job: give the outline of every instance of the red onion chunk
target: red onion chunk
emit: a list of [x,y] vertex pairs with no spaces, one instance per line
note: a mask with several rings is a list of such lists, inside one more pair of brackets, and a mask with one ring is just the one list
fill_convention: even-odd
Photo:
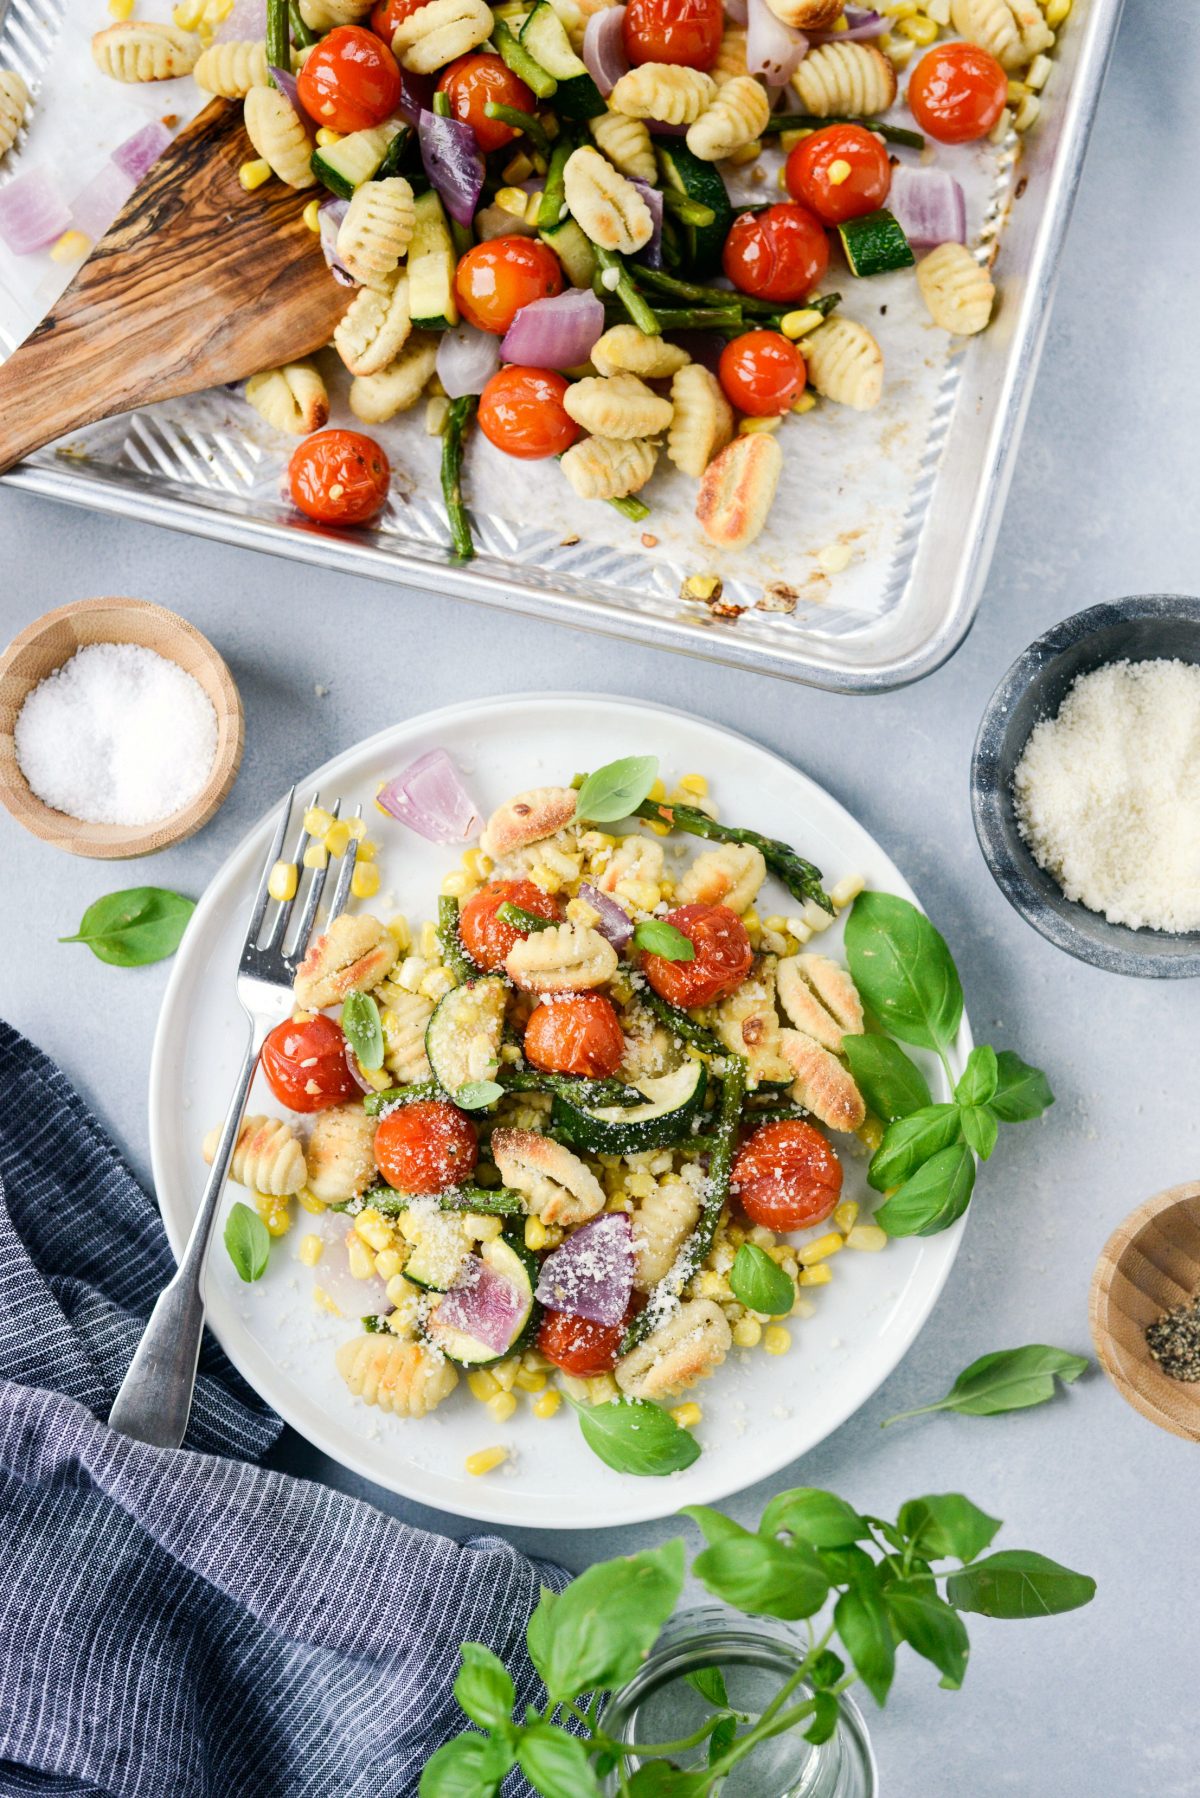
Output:
[[444,844],[464,841],[479,833],[483,821],[474,802],[464,789],[454,766],[445,750],[438,747],[420,757],[378,792],[376,803],[389,815],[407,825],[426,840]]
[[408,70],[401,64],[399,69],[401,81],[401,93],[396,109],[397,113],[415,128],[419,126],[422,111],[432,111],[435,82],[433,75],[424,75]]
[[748,0],[747,69],[750,74],[762,76],[770,87],[782,87],[789,81],[807,52],[809,42],[804,35],[781,22],[763,0]]
[[610,896],[587,882],[579,887],[579,897],[600,915],[596,928],[617,951],[622,950],[631,939],[634,927],[633,922],[622,906]]
[[550,1310],[567,1312],[590,1321],[611,1326],[622,1322],[633,1289],[634,1259],[631,1224],[623,1213],[603,1213],[571,1234],[542,1264],[535,1297]]
[[257,41],[263,38],[265,26],[265,13],[264,0],[234,0],[233,8],[214,32],[214,41]]
[[337,253],[337,238],[339,229],[348,209],[349,202],[331,195],[320,203],[318,211],[319,241],[326,263],[337,282],[345,286],[357,285],[353,276]]
[[860,41],[880,36],[886,31],[888,22],[883,16],[873,10],[854,8],[848,8],[845,14],[845,28],[839,31],[822,31],[809,34],[811,43],[818,44],[833,41]]
[[71,225],[71,213],[63,200],[53,179],[45,170],[34,168],[17,175],[0,190],[0,239],[14,255],[28,254],[44,248],[60,236]]
[[913,167],[897,163],[893,170],[887,204],[910,242],[919,247],[935,246],[947,242],[966,243],[966,208],[964,192],[958,180],[938,167]]
[[637,258],[651,268],[662,268],[662,234],[664,211],[664,198],[662,192],[641,178],[631,178],[646,201],[651,214],[653,227],[652,236],[637,254]]
[[652,136],[680,137],[685,136],[690,126],[683,124],[672,124],[664,121],[653,119],[646,119],[647,126]]
[[430,1316],[429,1325],[435,1340],[438,1328],[450,1328],[469,1336],[501,1355],[510,1348],[523,1320],[528,1302],[516,1286],[477,1256],[469,1256],[454,1286],[442,1296]]
[[172,141],[172,132],[158,120],[151,120],[112,152],[112,161],[136,186]]
[[560,295],[541,298],[519,309],[500,345],[500,355],[505,362],[558,370],[574,368],[587,362],[594,346],[606,329],[604,304],[591,289],[569,289]]
[[624,46],[623,29],[626,7],[621,5],[607,8],[590,16],[586,25],[581,55],[584,62],[602,96],[607,97],[616,83],[630,69]]
[[483,185],[485,169],[474,132],[465,121],[422,110],[417,128],[422,161],[427,175],[453,220],[464,225],[471,224]]
[[134,180],[109,159],[87,185],[71,202],[72,217],[77,228],[94,241],[103,236],[133,192],[136,184]]
[[277,88],[285,97],[302,122],[308,117],[300,103],[297,80],[292,72],[273,65],[269,65],[269,72]]
[[500,346],[496,336],[464,322],[441,334],[437,347],[436,372],[448,397],[453,399],[468,395],[478,395],[499,367],[501,358]]

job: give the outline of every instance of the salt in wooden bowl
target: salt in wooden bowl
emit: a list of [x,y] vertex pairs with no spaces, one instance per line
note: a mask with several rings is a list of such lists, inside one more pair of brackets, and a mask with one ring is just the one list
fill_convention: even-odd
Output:
[[1102,1368],[1127,1402],[1161,1428],[1192,1441],[1200,1441],[1200,1382],[1183,1382],[1168,1377],[1151,1356],[1144,1332],[1163,1312],[1191,1300],[1200,1290],[1200,1181],[1167,1189],[1133,1211],[1109,1237],[1093,1275],[1089,1304],[1091,1333]]

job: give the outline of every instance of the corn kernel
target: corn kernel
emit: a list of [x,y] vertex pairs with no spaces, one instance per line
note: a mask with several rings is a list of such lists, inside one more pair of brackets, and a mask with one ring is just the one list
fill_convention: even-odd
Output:
[[828,1232],[815,1240],[800,1247],[797,1251],[797,1257],[802,1266],[811,1267],[839,1252],[843,1246],[843,1238],[836,1232]]
[[341,1317],[343,1314],[340,1308],[330,1294],[318,1285],[313,1284],[312,1297],[315,1308],[326,1312],[335,1317]]
[[295,863],[277,860],[272,867],[268,879],[268,892],[273,899],[283,902],[292,900],[297,892],[299,874]]
[[393,1245],[392,1225],[372,1206],[367,1206],[357,1216],[354,1223],[354,1232],[371,1250],[380,1251]]
[[859,1213],[859,1204],[854,1201],[843,1201],[834,1209],[833,1218],[837,1228],[845,1234],[851,1230],[855,1224]]
[[350,832],[348,824],[344,821],[338,820],[333,823],[326,832],[323,839],[325,848],[331,856],[342,857],[350,841]]
[[427,920],[422,924],[420,936],[420,953],[428,960],[434,960],[439,955],[439,940],[436,926],[431,921]]
[[523,189],[516,187],[502,187],[496,193],[494,203],[514,217],[524,218],[527,197]]
[[549,1388],[538,1397],[533,1404],[532,1409],[534,1416],[543,1420],[553,1417],[561,1407],[561,1394],[553,1388]]
[[323,844],[318,841],[313,841],[306,847],[303,858],[304,866],[309,869],[316,870],[324,869],[328,862],[328,855]]
[[1031,64],[1025,75],[1025,83],[1030,90],[1039,92],[1044,88],[1053,68],[1050,58],[1043,54],[1039,54]]
[[533,169],[533,165],[528,156],[522,151],[518,151],[505,166],[501,173],[504,181],[514,186],[518,186],[530,176]]
[[440,890],[443,896],[462,897],[467,893],[471,884],[469,875],[462,869],[452,871],[443,877]]
[[449,416],[450,404],[449,400],[443,396],[431,396],[426,403],[424,425],[426,436],[439,437],[445,434]]
[[395,975],[396,982],[406,991],[415,993],[419,991],[421,981],[428,970],[428,963],[421,955],[407,955]]
[[406,917],[402,914],[397,914],[388,922],[387,929],[401,954],[411,947],[411,931]]
[[515,1375],[515,1384],[520,1390],[531,1393],[539,1393],[546,1388],[548,1381],[546,1373],[523,1368]]
[[801,142],[813,135],[813,128],[799,128],[779,133],[779,144],[781,151],[787,154]]
[[71,229],[64,232],[53,245],[49,251],[50,259],[59,264],[65,264],[82,260],[88,253],[91,247],[91,240],[81,231]]
[[494,1470],[507,1460],[509,1452],[505,1447],[498,1446],[489,1449],[478,1451],[466,1457],[464,1465],[467,1472],[474,1477],[480,1477]]
[[1022,100],[1013,120],[1015,130],[1022,133],[1028,131],[1035,124],[1041,113],[1041,102],[1037,94],[1029,93]]
[[351,894],[356,898],[362,900],[371,898],[379,891],[381,880],[379,869],[374,863],[361,863],[356,860],[351,879]]
[[935,42],[939,34],[937,23],[925,16],[915,15],[901,21],[898,26],[898,32],[914,43],[923,47]]
[[305,831],[314,838],[322,838],[335,822],[333,815],[325,807],[313,806],[304,811],[303,822]]
[[763,1248],[771,1248],[776,1244],[776,1238],[774,1232],[762,1226],[754,1226],[749,1233],[749,1242]]
[[693,1401],[689,1401],[672,1408],[670,1413],[675,1421],[681,1428],[690,1429],[695,1427],[701,1422],[703,1413],[700,1406]]
[[307,1233],[301,1239],[298,1250],[298,1257],[302,1264],[308,1267],[315,1267],[321,1258],[324,1245],[322,1239],[314,1233]]
[[586,927],[592,927],[600,920],[600,914],[584,899],[576,897],[569,901],[565,909],[568,921]]
[[492,858],[478,848],[472,848],[465,851],[462,859],[464,866],[474,879],[483,880],[494,870],[494,863]]
[[172,9],[172,21],[179,29],[190,32],[196,30],[202,21],[203,15],[203,0],[183,0]]
[[861,873],[845,877],[836,883],[829,893],[834,906],[840,909],[851,904],[865,888],[865,878]]
[[790,1349],[792,1340],[790,1332],[782,1325],[775,1324],[768,1327],[764,1334],[764,1348],[766,1353],[775,1356],[783,1355]]
[[360,865],[374,863],[377,858],[380,846],[375,840],[365,837],[358,843],[357,852],[357,860]]
[[665,784],[661,778],[656,778],[652,784],[647,796],[653,803],[663,803],[666,798],[666,789]]
[[705,1269],[697,1275],[694,1285],[697,1296],[708,1298],[730,1297],[731,1289],[723,1276],[713,1270]]
[[418,1300],[422,1297],[422,1289],[412,1284],[401,1275],[394,1275],[387,1282],[386,1289],[387,1297],[394,1306],[400,1307],[411,1301]]
[[308,1214],[319,1216],[325,1212],[326,1208],[325,1202],[317,1198],[305,1188],[298,1195],[298,1201],[301,1208]]
[[1006,105],[1001,112],[992,130],[988,135],[988,141],[994,144],[1003,144],[1013,126],[1013,113]]
[[543,189],[532,189],[527,196],[523,222],[533,226],[537,225],[540,213],[543,196]]
[[292,1222],[287,1199],[255,1192],[255,1206],[270,1235],[274,1238],[282,1237],[290,1230]]
[[887,1233],[880,1226],[872,1224],[856,1224],[846,1235],[846,1247],[867,1252],[878,1252],[884,1248],[888,1240]]
[[261,158],[241,164],[238,173],[239,182],[245,191],[253,191],[267,182],[273,176],[270,164]]
[[495,1421],[502,1423],[510,1419],[517,1409],[517,1399],[510,1391],[501,1391],[486,1401],[486,1406]]
[[420,984],[420,990],[422,994],[436,1001],[445,996],[455,985],[454,978],[446,968],[440,966],[431,970],[425,975]]
[[320,127],[315,134],[316,144],[321,147],[331,146],[341,141],[342,134],[329,127]]
[[108,0],[108,11],[110,16],[118,20],[127,20],[132,16],[134,9],[134,0]]
[[1072,8],[1073,0],[1046,0],[1044,11],[1046,23],[1052,29],[1056,30],[1068,17]]
[[792,340],[799,339],[816,328],[824,322],[823,314],[817,308],[799,308],[785,314],[781,321],[780,328],[785,336]]
[[502,1234],[503,1220],[497,1216],[469,1214],[463,1218],[464,1227],[472,1238],[481,1243],[492,1241]]
[[524,1230],[524,1241],[526,1248],[535,1251],[545,1248],[548,1244],[549,1234],[546,1226],[535,1215],[526,1219]]
[[859,1141],[872,1153],[881,1145],[884,1134],[884,1126],[881,1120],[869,1113],[863,1123],[855,1133]]
[[374,1259],[366,1244],[353,1237],[348,1238],[347,1247],[348,1267],[352,1277],[359,1280],[368,1280],[374,1276]]
[[799,1274],[798,1285],[804,1287],[822,1285],[830,1283],[832,1279],[832,1270],[826,1262],[814,1266],[803,1268]]
[[697,574],[686,577],[681,586],[681,598],[706,603],[718,597],[722,586],[721,578],[714,574]]
[[467,1375],[468,1388],[477,1400],[485,1403],[500,1393],[501,1388],[490,1372],[485,1369],[475,1369]]
[[374,1259],[374,1268],[377,1275],[386,1281],[401,1273],[405,1260],[397,1249],[389,1247],[377,1253]]
[[791,405],[790,412],[795,415],[804,415],[815,409],[817,405],[817,396],[807,389],[798,395]]
[[620,1397],[620,1392],[616,1382],[611,1374],[602,1374],[588,1379],[586,1382],[588,1402],[594,1406],[612,1402]]
[[774,434],[780,429],[782,421],[781,416],[750,416],[741,418],[737,426],[739,435]]
[[950,26],[951,20],[951,0],[925,0],[925,10],[928,16],[941,27],[945,28]]
[[762,1326],[757,1319],[746,1315],[733,1327],[732,1334],[733,1340],[738,1347],[753,1348],[760,1343],[762,1336]]
[[303,222],[311,232],[316,233],[320,231],[319,208],[320,202],[314,198],[305,206],[302,213]]
[[505,1392],[511,1392],[515,1384],[516,1376],[521,1368],[521,1360],[519,1356],[511,1355],[504,1360],[493,1364],[491,1371],[501,1389]]

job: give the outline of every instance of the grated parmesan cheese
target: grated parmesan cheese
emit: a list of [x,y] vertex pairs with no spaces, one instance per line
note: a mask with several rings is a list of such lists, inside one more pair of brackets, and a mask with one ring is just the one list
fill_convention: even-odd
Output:
[[1160,659],[1140,662],[1119,661],[1076,680],[1055,718],[1035,725],[1016,769],[1013,786],[1019,828],[1037,863],[1054,877],[1068,898],[1126,926],[1180,932],[1200,929],[1200,665]]

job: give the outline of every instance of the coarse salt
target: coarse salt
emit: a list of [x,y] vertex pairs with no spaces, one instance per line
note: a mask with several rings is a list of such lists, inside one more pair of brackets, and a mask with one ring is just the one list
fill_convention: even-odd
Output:
[[216,759],[218,728],[215,709],[199,683],[177,664],[147,648],[131,644],[100,643],[84,646],[28,695],[15,723],[14,740],[19,766],[34,794],[48,805],[81,821],[127,826],[148,825],[172,816],[194,800],[208,781]]

